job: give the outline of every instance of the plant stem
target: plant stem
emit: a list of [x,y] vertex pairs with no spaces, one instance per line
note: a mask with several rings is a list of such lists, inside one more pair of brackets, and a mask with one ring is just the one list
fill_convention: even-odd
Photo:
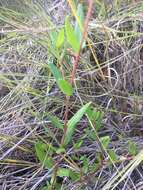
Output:
[[[79,50],[77,54],[76,53],[74,57],[73,69],[71,75],[70,81],[71,85],[73,85],[75,77],[77,71],[78,65],[80,59],[80,55],[82,48],[83,43],[86,38],[88,26],[89,21],[92,13],[93,1],[94,0],[89,0],[89,4],[87,13],[86,18],[84,24],[84,26],[81,40],[80,45],[80,46]],[[67,129],[68,116],[69,112],[69,107],[70,97],[67,96],[66,99],[66,105],[64,117],[64,132],[61,143],[62,145],[64,142],[64,141]],[[71,7],[71,3],[69,3],[70,5]]]

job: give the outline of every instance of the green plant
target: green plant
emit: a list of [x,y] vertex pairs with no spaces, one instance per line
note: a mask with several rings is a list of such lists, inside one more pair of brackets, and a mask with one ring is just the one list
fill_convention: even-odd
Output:
[[[74,185],[74,189],[85,189],[89,185],[92,190],[92,184],[98,189],[109,189],[122,188],[122,183],[128,190],[128,184],[134,175],[129,175],[142,163],[142,153],[138,154],[142,141],[138,134],[142,117],[141,113],[142,97],[141,73],[142,31],[142,17],[141,13],[143,6],[142,2],[123,1],[123,0],[104,1],[94,0],[89,1],[67,0],[69,7],[71,10],[71,15],[63,16],[61,20],[63,24],[57,25],[55,21],[51,19],[41,5],[32,4],[33,1],[23,0],[15,0],[10,7],[9,2],[2,1],[3,6],[0,5],[0,22],[1,26],[0,43],[0,59],[1,63],[0,70],[0,116],[1,124],[0,131],[2,130],[0,137],[2,144],[0,160],[2,171],[2,176],[1,181],[5,175],[4,171],[13,177],[13,173],[8,173],[14,165],[14,171],[19,173],[17,176],[24,175],[19,179],[22,181],[15,180],[5,188],[11,188],[16,185],[18,189],[27,189],[30,182],[30,188],[37,189],[45,184],[42,190],[61,189],[69,189]],[[55,16],[58,8],[57,5],[51,8],[48,6],[51,15]],[[132,123],[138,129],[136,136],[132,130]],[[125,131],[127,125],[131,130],[131,134]],[[26,173],[32,177],[27,179]],[[121,92],[121,89],[126,89],[126,92]],[[31,148],[34,144],[34,154]],[[109,175],[112,180],[108,183]],[[23,172],[18,168],[22,167]],[[132,110],[132,106],[137,108]],[[2,89],[7,88],[6,92]],[[97,174],[101,173],[97,178]]]
[[[49,120],[51,121],[54,126],[62,130],[63,130],[63,135],[60,147],[53,147],[52,145],[48,146],[47,144],[41,142],[37,142],[35,145],[36,154],[39,160],[43,166],[49,169],[53,167],[53,174],[54,176],[52,182],[52,186],[56,184],[55,179],[57,176],[62,177],[70,177],[70,173],[71,173],[73,177],[73,171],[69,169],[65,168],[59,168],[57,163],[54,164],[54,162],[52,159],[52,155],[55,154],[60,154],[64,153],[65,155],[65,149],[67,145],[71,142],[71,140],[76,128],[76,125],[86,113],[89,108],[91,104],[91,102],[90,102],[80,108],[78,112],[77,112],[67,123],[65,118],[65,125],[62,125],[59,119],[54,116],[48,115]],[[79,23],[76,23],[75,32],[73,29],[71,25],[70,24],[69,19],[70,18],[66,17],[65,24],[65,29],[62,28],[59,32],[57,36],[57,37],[52,36],[53,45],[55,46],[54,49],[57,49],[57,53],[60,59],[59,59],[61,62],[61,57],[63,58],[65,55],[65,50],[67,49],[68,45],[69,44],[72,48],[73,51],[75,55],[78,54],[76,64],[78,63],[79,55],[81,48],[81,44],[84,45],[82,33],[81,28],[79,27]],[[64,79],[61,73],[56,65],[52,63],[49,63],[48,66],[56,81],[58,86],[60,89],[65,95],[70,97],[73,93],[73,88],[72,86],[73,80],[70,84],[67,79]],[[81,3],[78,7],[77,12],[80,23],[80,25],[83,23],[83,12]],[[72,74],[72,81],[74,78],[74,74],[76,73]],[[64,43],[64,39],[67,39],[67,42]],[[73,68],[74,72],[76,72],[76,68]],[[62,48],[61,48],[63,45],[64,49],[64,52]],[[55,38],[56,38],[56,43],[54,42]],[[67,104],[67,110],[68,108],[68,102]]]
[[[41,142],[37,142],[35,146],[37,156],[42,165],[50,170],[53,166],[53,176],[51,176],[52,179],[48,188],[52,186],[52,187],[56,185],[56,178],[59,177],[63,178],[64,177],[69,177],[74,180],[74,171],[70,169],[66,168],[61,168],[57,165],[65,158],[66,154],[66,147],[69,143],[71,145],[72,136],[73,136],[76,130],[76,126],[83,116],[84,114],[89,121],[91,128],[94,128],[95,140],[98,140],[99,146],[101,146],[101,153],[105,154],[104,151],[109,152],[110,159],[113,161],[116,161],[116,155],[112,149],[108,151],[108,147],[110,140],[109,135],[101,138],[98,137],[97,131],[100,130],[103,113],[94,109],[91,105],[91,102],[88,103],[82,106],[72,118],[68,120],[69,99],[73,94],[73,84],[76,71],[79,59],[80,52],[83,47],[85,47],[86,33],[86,28],[89,17],[91,11],[92,5],[89,6],[89,9],[85,23],[85,25],[83,28],[83,9],[81,4],[79,4],[76,15],[78,20],[75,24],[75,31],[69,21],[69,17],[66,17],[65,22],[65,28],[60,29],[59,33],[54,35],[57,37],[52,36],[52,40],[56,50],[57,50],[57,54],[59,58],[60,63],[65,55],[66,57],[66,51],[69,45],[71,46],[73,53],[75,62],[72,64],[74,64],[70,82],[68,82],[67,77],[63,76],[57,66],[53,63],[49,63],[48,66],[56,81],[58,86],[62,92],[66,95],[66,102],[65,121],[63,125],[58,118],[49,114],[47,114],[48,119],[50,120],[54,127],[58,128],[63,132],[63,136],[61,142],[58,147],[53,147],[51,144],[49,149],[46,144]],[[79,158],[82,162],[82,166],[79,170],[78,166],[76,166],[76,170],[78,170],[77,174],[82,178],[82,173],[84,174],[88,173],[88,171],[97,169],[100,165],[102,161],[102,158],[99,158],[97,163],[94,165],[92,170],[88,165],[89,159],[85,156]],[[51,157],[55,154],[64,155],[59,162],[54,162]],[[79,149],[83,142],[82,139],[78,139],[78,142],[72,144],[75,149]],[[56,38],[56,44],[54,41]]]
[[[88,103],[79,109],[75,115],[67,122],[67,130],[65,136],[64,141],[59,147],[55,147],[51,144],[48,144],[41,142],[40,141],[35,144],[36,155],[41,164],[44,168],[52,169],[53,167],[53,174],[56,168],[56,178],[59,177],[71,177],[73,180],[74,171],[71,171],[73,170],[66,168],[61,168],[56,166],[60,163],[57,163],[52,159],[53,155],[57,154],[58,155],[64,155],[62,159],[60,160],[62,161],[66,155],[66,146],[69,144],[71,144],[72,137],[75,132],[77,123],[80,121],[84,114],[86,115],[88,113],[89,115],[89,109],[91,114],[91,103],[92,102]],[[53,126],[63,131],[64,133],[64,126],[57,117],[46,114],[53,125]],[[89,169],[88,166],[88,158],[84,157],[81,157],[80,159],[83,163],[83,167],[81,168],[83,172],[83,173],[87,173]],[[109,143],[109,138],[105,137],[103,138],[101,138],[101,142],[105,149],[107,147]],[[93,114],[97,116],[93,119],[97,120],[94,122],[98,123],[101,122],[101,117],[99,117],[100,113],[98,110],[98,112],[92,111],[95,112],[90,115],[92,115]],[[76,148],[80,148],[83,142],[82,139],[79,139],[79,142],[75,143],[73,143],[73,147]],[[81,175],[80,171],[76,173],[79,175]]]

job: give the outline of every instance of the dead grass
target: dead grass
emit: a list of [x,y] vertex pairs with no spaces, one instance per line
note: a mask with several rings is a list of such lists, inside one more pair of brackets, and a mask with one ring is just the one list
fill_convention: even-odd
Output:
[[[8,1],[1,1],[0,14],[1,23],[0,30],[2,33],[0,41],[0,172],[0,190],[30,190],[41,189],[51,176],[51,171],[43,168],[37,161],[34,150],[34,144],[37,139],[41,139],[48,143],[52,142],[57,143],[62,136],[52,125],[44,113],[49,112],[60,117],[63,121],[64,109],[64,96],[58,89],[52,76],[47,67],[47,63],[56,59],[56,53],[49,45],[49,34],[63,25],[65,14],[71,13],[66,1],[46,1],[46,5],[39,1],[39,5],[28,4],[28,1],[19,1],[17,7],[20,6],[19,12],[15,9],[14,2],[11,6]],[[143,138],[143,63],[143,16],[142,12],[143,8],[143,1],[126,1],[113,1],[104,7],[103,2],[95,1],[94,13],[89,24],[89,39],[91,47],[87,46],[81,55],[80,63],[76,77],[76,90],[70,102],[70,116],[81,106],[81,99],[84,104],[91,101],[96,108],[102,110],[105,114],[102,124],[103,128],[99,133],[100,137],[107,135],[111,136],[111,141],[110,145],[120,157],[120,161],[115,166],[107,164],[108,155],[105,156],[105,163],[97,170],[91,173],[87,173],[81,181],[72,182],[69,178],[65,178],[63,184],[63,189],[88,189],[97,190],[104,189],[108,186],[108,181],[112,179],[130,163],[130,156],[128,152],[128,143],[131,139],[137,146],[139,151],[142,150]],[[96,161],[96,157],[100,151],[98,144],[95,139],[89,138],[90,134],[94,132],[88,127],[87,121],[84,118],[79,125],[73,141],[82,137],[84,141],[81,147],[77,152],[70,145],[67,149],[67,160],[76,155],[86,155],[89,160],[89,167]],[[142,190],[143,171],[142,162],[139,162],[127,175],[115,189],[124,190],[134,189],[137,190]],[[64,62],[63,67],[69,75],[72,67],[68,62]],[[70,167],[69,163],[64,160],[61,165]],[[112,185],[106,189],[113,189]],[[45,127],[49,132],[45,132]],[[81,162],[76,160],[78,164]],[[55,155],[55,160],[58,159]]]

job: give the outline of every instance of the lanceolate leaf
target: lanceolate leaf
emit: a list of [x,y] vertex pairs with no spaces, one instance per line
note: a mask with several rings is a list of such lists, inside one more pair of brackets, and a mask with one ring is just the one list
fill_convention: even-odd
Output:
[[69,17],[66,17],[65,23],[65,27],[67,39],[68,42],[72,47],[75,52],[78,53],[78,52],[80,48],[80,44],[78,40],[72,27],[70,24],[69,19]]
[[61,29],[59,32],[56,42],[56,47],[59,48],[63,45],[64,41],[64,29]]
[[80,173],[75,172],[71,170],[70,169],[70,174],[69,175],[73,182],[74,181],[81,179],[80,178]]
[[70,169],[64,168],[59,168],[57,172],[57,176],[62,177],[69,177],[70,173]]
[[53,46],[55,47],[55,45],[57,37],[57,32],[55,31],[51,31],[50,33],[49,31],[49,35]]
[[59,117],[54,116],[50,115],[52,114],[46,113],[46,115],[53,125],[53,126],[57,128],[62,129],[64,128],[63,125],[58,118]]
[[138,152],[136,144],[132,141],[129,141],[128,144],[128,150],[130,155],[135,156],[137,153]]
[[90,107],[89,108],[87,111],[87,114],[90,120],[94,123],[95,123],[96,130],[99,130],[100,129],[102,125],[101,124],[103,116],[103,112],[102,111],[98,111]]
[[59,87],[64,94],[68,96],[71,96],[73,93],[73,89],[70,83],[65,80],[61,79],[57,81],[57,83]]
[[38,158],[41,163],[43,162],[43,158],[45,157],[45,154],[43,150],[43,143],[39,142],[38,141],[35,145],[36,154]]
[[[79,21],[80,22],[76,21],[75,26],[75,30],[74,31],[79,44],[81,43],[82,36],[82,32],[84,20],[84,16],[83,5],[82,4],[78,4],[77,13],[78,19],[79,17]],[[82,48],[86,47],[85,46],[85,43],[84,41]]]
[[62,76],[60,72],[56,66],[55,64],[51,63],[48,64],[50,71],[51,71],[53,75],[56,80],[56,81],[63,78],[62,77]]
[[75,130],[76,126],[76,125],[80,120],[86,112],[91,103],[90,101],[89,103],[88,103],[81,108],[68,122],[67,125],[67,131],[65,137],[64,144],[67,145],[70,141]]
[[108,136],[103,136],[105,137],[101,137],[100,140],[102,145],[106,150],[110,142],[110,137]]
[[68,82],[66,80],[62,79],[62,76],[60,72],[56,66],[55,64],[51,63],[48,64],[48,65],[53,75],[56,80],[57,84],[60,89],[65,95],[70,96],[73,94],[73,90],[72,85]]
[[53,161],[52,157],[47,155],[47,148],[46,144],[45,144],[41,142],[37,142],[35,145],[36,154],[38,159],[43,166],[49,169],[53,167],[54,164]]
[[109,155],[111,160],[113,161],[117,161],[118,159],[118,157],[116,153],[115,154],[115,150],[109,149],[108,152]]

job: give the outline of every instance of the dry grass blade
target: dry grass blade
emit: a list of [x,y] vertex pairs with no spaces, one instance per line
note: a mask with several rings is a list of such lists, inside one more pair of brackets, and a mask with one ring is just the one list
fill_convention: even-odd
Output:
[[[142,189],[143,173],[143,153],[142,149],[143,143],[143,43],[143,1],[125,0],[110,0],[104,1],[94,0],[89,13],[89,17],[86,21],[85,27],[82,27],[76,10],[78,3],[82,4],[85,16],[89,8],[87,1],[59,0],[0,0],[0,190],[40,190],[47,184],[55,186],[59,183],[62,189],[71,189],[104,190],[109,189],[126,190],[133,189],[138,190]],[[90,101],[94,112],[98,113],[103,112],[104,116],[99,123],[94,121],[95,117],[90,120],[85,113],[74,129],[71,140],[66,147],[60,147],[60,143],[63,135],[62,127],[54,127],[54,122],[48,118],[48,113],[52,118],[56,118],[63,127],[66,103],[64,94],[60,90],[53,75],[48,66],[49,62],[55,65],[65,80],[69,80],[72,72],[73,94],[69,101],[67,123],[71,119],[79,109]],[[70,18],[70,23],[74,30],[75,24],[78,24],[82,32],[84,31],[83,38],[88,41],[77,56],[76,63],[73,70],[73,64],[75,60],[75,56],[67,39],[64,23],[67,14]],[[53,159],[53,163],[58,167],[51,170],[43,166],[36,155],[34,147],[35,143],[39,141],[46,144],[45,149],[47,155]],[[64,37],[59,47],[55,47],[58,34],[61,29]],[[59,177],[55,169],[62,168]],[[70,177],[67,170],[71,172]]]

